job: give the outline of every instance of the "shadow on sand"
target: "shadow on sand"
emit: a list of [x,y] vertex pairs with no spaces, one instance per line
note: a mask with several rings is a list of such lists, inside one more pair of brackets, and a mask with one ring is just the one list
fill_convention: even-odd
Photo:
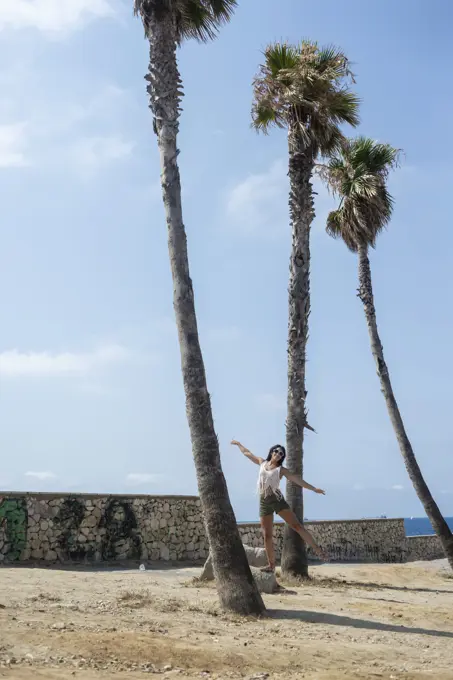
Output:
[[449,590],[437,588],[416,587],[406,586],[399,586],[388,584],[369,582],[359,582],[327,578],[327,579],[314,580],[313,583],[319,586],[327,588],[337,586],[368,590],[386,590],[404,592],[412,592],[438,594],[448,594],[453,596],[453,588]]
[[293,619],[309,623],[347,627],[385,632],[405,634],[414,634],[453,639],[453,632],[411,627],[407,627],[403,625],[395,625],[362,619],[355,618],[333,614],[302,610],[276,610],[268,609],[268,617],[276,619]]

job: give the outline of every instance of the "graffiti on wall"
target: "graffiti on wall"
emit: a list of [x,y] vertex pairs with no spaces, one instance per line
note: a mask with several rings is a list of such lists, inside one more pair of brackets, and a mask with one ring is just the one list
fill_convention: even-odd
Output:
[[112,499],[107,505],[100,526],[105,528],[106,532],[102,545],[102,559],[107,561],[116,559],[120,554],[122,559],[139,559],[141,555],[141,538],[138,528],[137,520],[131,504],[125,501]]
[[84,520],[91,519],[93,515],[83,502],[77,499],[65,499],[62,504],[54,520],[61,532],[58,539],[60,557],[64,560],[78,561],[91,560],[95,559],[98,552],[103,560],[128,559],[139,559],[141,555],[141,540],[138,530],[138,523],[131,503],[125,501],[112,499],[108,501],[105,507],[96,520],[91,523],[89,535],[100,536],[98,529],[103,529],[101,543],[87,542],[84,524]]
[[22,553],[26,546],[27,540],[28,513],[25,499],[5,498],[0,498],[0,552],[6,560],[15,561],[20,560]]
[[58,538],[58,543],[60,556],[63,560],[80,561],[93,558],[95,552],[93,547],[82,543],[79,538],[81,525],[85,516],[85,507],[84,503],[77,499],[68,498],[64,500],[53,522],[59,527],[61,532]]
[[[121,499],[108,499],[103,509],[97,509],[95,516],[92,507],[88,507],[84,501],[77,498],[67,498],[62,500],[52,520],[48,514],[44,518],[38,507],[37,513],[32,504],[30,508],[32,527],[28,530],[29,516],[26,498],[0,497],[0,561],[20,561],[25,550],[28,557],[41,559],[48,554],[62,561],[89,561],[102,559],[107,561],[128,559],[137,560],[141,558],[142,542],[139,526],[132,503]],[[40,554],[38,535],[45,523],[47,533],[54,526],[54,539],[50,541],[50,552]]]

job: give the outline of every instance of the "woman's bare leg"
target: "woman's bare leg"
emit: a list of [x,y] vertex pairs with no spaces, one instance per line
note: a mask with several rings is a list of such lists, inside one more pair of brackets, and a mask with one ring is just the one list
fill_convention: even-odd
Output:
[[325,551],[316,543],[312,536],[303,526],[299,521],[296,516],[291,510],[287,509],[278,513],[289,526],[300,535],[304,542],[308,544],[319,558],[324,561],[329,561],[329,557]]
[[273,515],[268,515],[264,517],[261,517],[261,524],[264,540],[265,549],[268,560],[268,566],[263,569],[266,570],[275,571],[275,554],[273,542]]

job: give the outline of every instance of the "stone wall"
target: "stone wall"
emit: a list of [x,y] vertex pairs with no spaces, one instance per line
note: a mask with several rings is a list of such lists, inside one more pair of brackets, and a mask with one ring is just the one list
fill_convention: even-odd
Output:
[[[195,497],[131,495],[104,496],[87,494],[70,494],[6,493],[0,495],[0,562],[29,561],[59,562],[144,561],[193,561],[204,560],[208,553],[199,499]],[[314,522],[305,524],[317,541],[331,556],[332,560],[368,562],[398,562],[442,557],[442,551],[436,536],[406,538],[403,519],[371,520]],[[252,546],[262,546],[261,530],[258,523],[238,525],[243,542]],[[283,535],[283,524],[275,523],[275,551],[280,557]]]
[[112,496],[52,494],[3,494],[0,498],[0,561],[33,560],[43,560],[48,562],[138,560],[203,560],[208,553],[200,510],[200,501],[195,497]]
[[407,557],[407,561],[429,560],[440,559],[445,557],[439,538],[435,535],[427,535],[425,536],[415,536],[407,537],[406,541]]
[[[347,520],[306,522],[305,526],[312,534],[318,544],[328,552],[333,561],[350,562],[376,562],[391,563],[440,559],[444,554],[438,537],[434,535],[406,537],[404,519],[367,519],[365,520]],[[262,545],[261,530],[258,522],[238,525],[243,542],[254,547]],[[277,522],[274,526],[274,545],[278,559],[280,558],[283,540],[283,523]],[[308,547],[308,555],[311,560],[316,558]]]
[[[374,520],[355,520],[312,522],[306,522],[305,526],[319,545],[323,547],[335,561],[384,562],[400,562],[405,561],[406,554],[404,521],[399,519],[391,519],[385,520],[378,519]],[[262,544],[259,524],[252,523],[239,526],[244,543],[254,546]],[[280,558],[283,538],[283,523],[275,523],[274,528],[275,546],[277,557]],[[314,558],[309,548],[308,552],[309,558]]]

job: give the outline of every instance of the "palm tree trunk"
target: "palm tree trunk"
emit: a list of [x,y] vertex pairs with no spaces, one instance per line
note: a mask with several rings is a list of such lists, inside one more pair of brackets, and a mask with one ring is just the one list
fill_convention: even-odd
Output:
[[[308,338],[308,322],[310,311],[310,235],[311,223],[314,217],[313,197],[311,181],[313,169],[313,150],[304,146],[296,129],[290,126],[288,135],[289,149],[289,167],[290,193],[289,202],[292,231],[292,247],[290,259],[289,295],[288,348],[288,379],[286,441],[287,455],[286,464],[291,473],[303,477],[303,454],[304,428],[306,421],[305,401],[306,397],[305,381],[306,350]],[[282,572],[288,577],[308,577],[308,563],[305,543],[297,533],[286,526],[284,533],[283,549],[281,562]],[[294,483],[287,481],[287,502],[302,524],[304,518],[302,489]]]
[[381,390],[384,396],[391,421],[409,477],[431,523],[440,540],[450,565],[453,570],[453,536],[435,501],[424,479],[416,459],[410,442],[406,433],[402,418],[394,395],[387,366],[383,354],[383,349],[378,332],[372,287],[371,272],[367,246],[360,246],[358,250],[359,266],[359,283],[358,296],[363,303],[370,339],[372,353],[374,357],[381,386]]
[[186,399],[186,408],[201,503],[221,605],[228,610],[243,614],[261,614],[264,610],[264,604],[252,576],[238,530],[221,465],[219,446],[215,431],[202,354],[199,341],[192,283],[190,276],[185,228],[183,224],[177,142],[182,84],[177,65],[176,50],[176,32],[172,14],[168,14],[150,22],[148,33],[150,48],[150,60],[147,89],[154,118],[154,127],[157,134],[162,173],[161,180],[168,230],[168,244],[174,290],[174,307],[179,339],[183,380]]

